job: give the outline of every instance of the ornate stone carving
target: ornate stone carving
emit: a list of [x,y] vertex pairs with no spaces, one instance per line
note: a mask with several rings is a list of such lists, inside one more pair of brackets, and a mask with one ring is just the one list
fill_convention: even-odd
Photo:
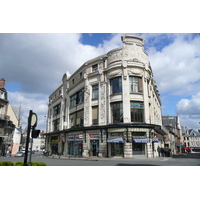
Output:
[[130,69],[128,73],[130,75],[138,75],[142,76],[143,75],[143,71],[140,69],[134,70],[136,69]]
[[86,86],[84,98],[85,102],[84,103],[84,123],[87,124],[88,124],[89,116],[89,103],[90,93],[89,86]]
[[105,121],[105,110],[106,99],[105,95],[106,97],[105,92],[105,83],[103,82],[101,82],[101,86],[100,101],[100,118],[102,123],[106,122]]
[[107,76],[108,78],[109,79],[116,76],[121,76],[122,74],[122,69],[116,69],[118,70],[114,70],[110,72],[109,72]]

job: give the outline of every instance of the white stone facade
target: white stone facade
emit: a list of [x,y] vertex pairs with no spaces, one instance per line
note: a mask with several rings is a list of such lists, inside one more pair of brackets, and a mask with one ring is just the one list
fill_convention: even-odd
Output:
[[[157,157],[155,150],[163,138],[166,131],[162,127],[161,103],[157,87],[153,79],[153,75],[150,63],[147,54],[144,50],[144,42],[143,38],[132,35],[122,35],[122,48],[114,49],[103,55],[86,62],[71,76],[64,74],[61,86],[50,95],[46,139],[46,148],[54,153],[60,153],[64,155],[70,155],[87,157],[90,156],[108,157],[117,156],[127,158],[142,157]],[[156,137],[159,133],[160,137]]]

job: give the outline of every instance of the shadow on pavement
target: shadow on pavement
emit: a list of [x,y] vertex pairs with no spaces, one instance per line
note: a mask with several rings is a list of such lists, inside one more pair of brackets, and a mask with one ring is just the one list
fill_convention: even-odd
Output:
[[115,166],[159,166],[159,165],[145,164],[129,164],[123,163],[119,163]]

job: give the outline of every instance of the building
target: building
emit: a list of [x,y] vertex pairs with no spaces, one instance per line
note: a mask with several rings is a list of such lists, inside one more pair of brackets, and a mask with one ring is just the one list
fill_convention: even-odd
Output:
[[22,134],[21,123],[21,119],[20,115],[21,105],[19,107],[13,106],[9,103],[7,105],[7,109],[6,116],[7,116],[9,120],[11,120],[14,126],[14,129],[11,135],[10,143],[11,143],[10,147],[11,155],[15,155],[20,149],[20,146]]
[[105,54],[86,62],[70,76],[67,73],[63,75],[62,83],[49,97],[47,126],[46,141],[46,149],[51,151],[54,154],[70,155],[87,157],[89,156],[110,157],[114,156],[127,158],[142,157],[153,157],[157,156],[156,150],[158,145],[162,146],[164,143],[164,138],[168,131],[162,125],[161,103],[158,89],[154,80],[151,66],[147,54],[144,49],[144,39],[140,37],[132,35],[122,35],[122,48],[114,49]]
[[188,129],[187,127],[181,126],[182,132],[182,138],[184,151],[187,151],[189,148],[190,152],[192,150],[194,152],[200,152],[200,132],[193,129]]
[[0,79],[0,152],[1,156],[5,156],[7,152],[7,151],[11,151],[12,139],[12,135],[15,128],[15,126],[13,123],[13,122],[7,114],[9,107],[9,102],[7,98],[7,91],[5,88],[5,79]]
[[162,116],[163,127],[164,126],[165,126],[169,132],[165,137],[165,146],[170,148],[174,154],[181,152],[182,147],[181,134],[181,129],[180,120],[178,116],[173,116],[169,115],[167,116]]

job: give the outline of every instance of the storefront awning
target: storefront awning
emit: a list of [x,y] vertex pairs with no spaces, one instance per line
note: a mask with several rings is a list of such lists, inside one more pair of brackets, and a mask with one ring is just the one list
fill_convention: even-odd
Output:
[[113,137],[109,137],[107,140],[108,143],[124,143],[123,138],[122,137],[118,137],[112,136]]
[[133,142],[136,143],[148,143],[148,138],[145,136],[133,136]]

